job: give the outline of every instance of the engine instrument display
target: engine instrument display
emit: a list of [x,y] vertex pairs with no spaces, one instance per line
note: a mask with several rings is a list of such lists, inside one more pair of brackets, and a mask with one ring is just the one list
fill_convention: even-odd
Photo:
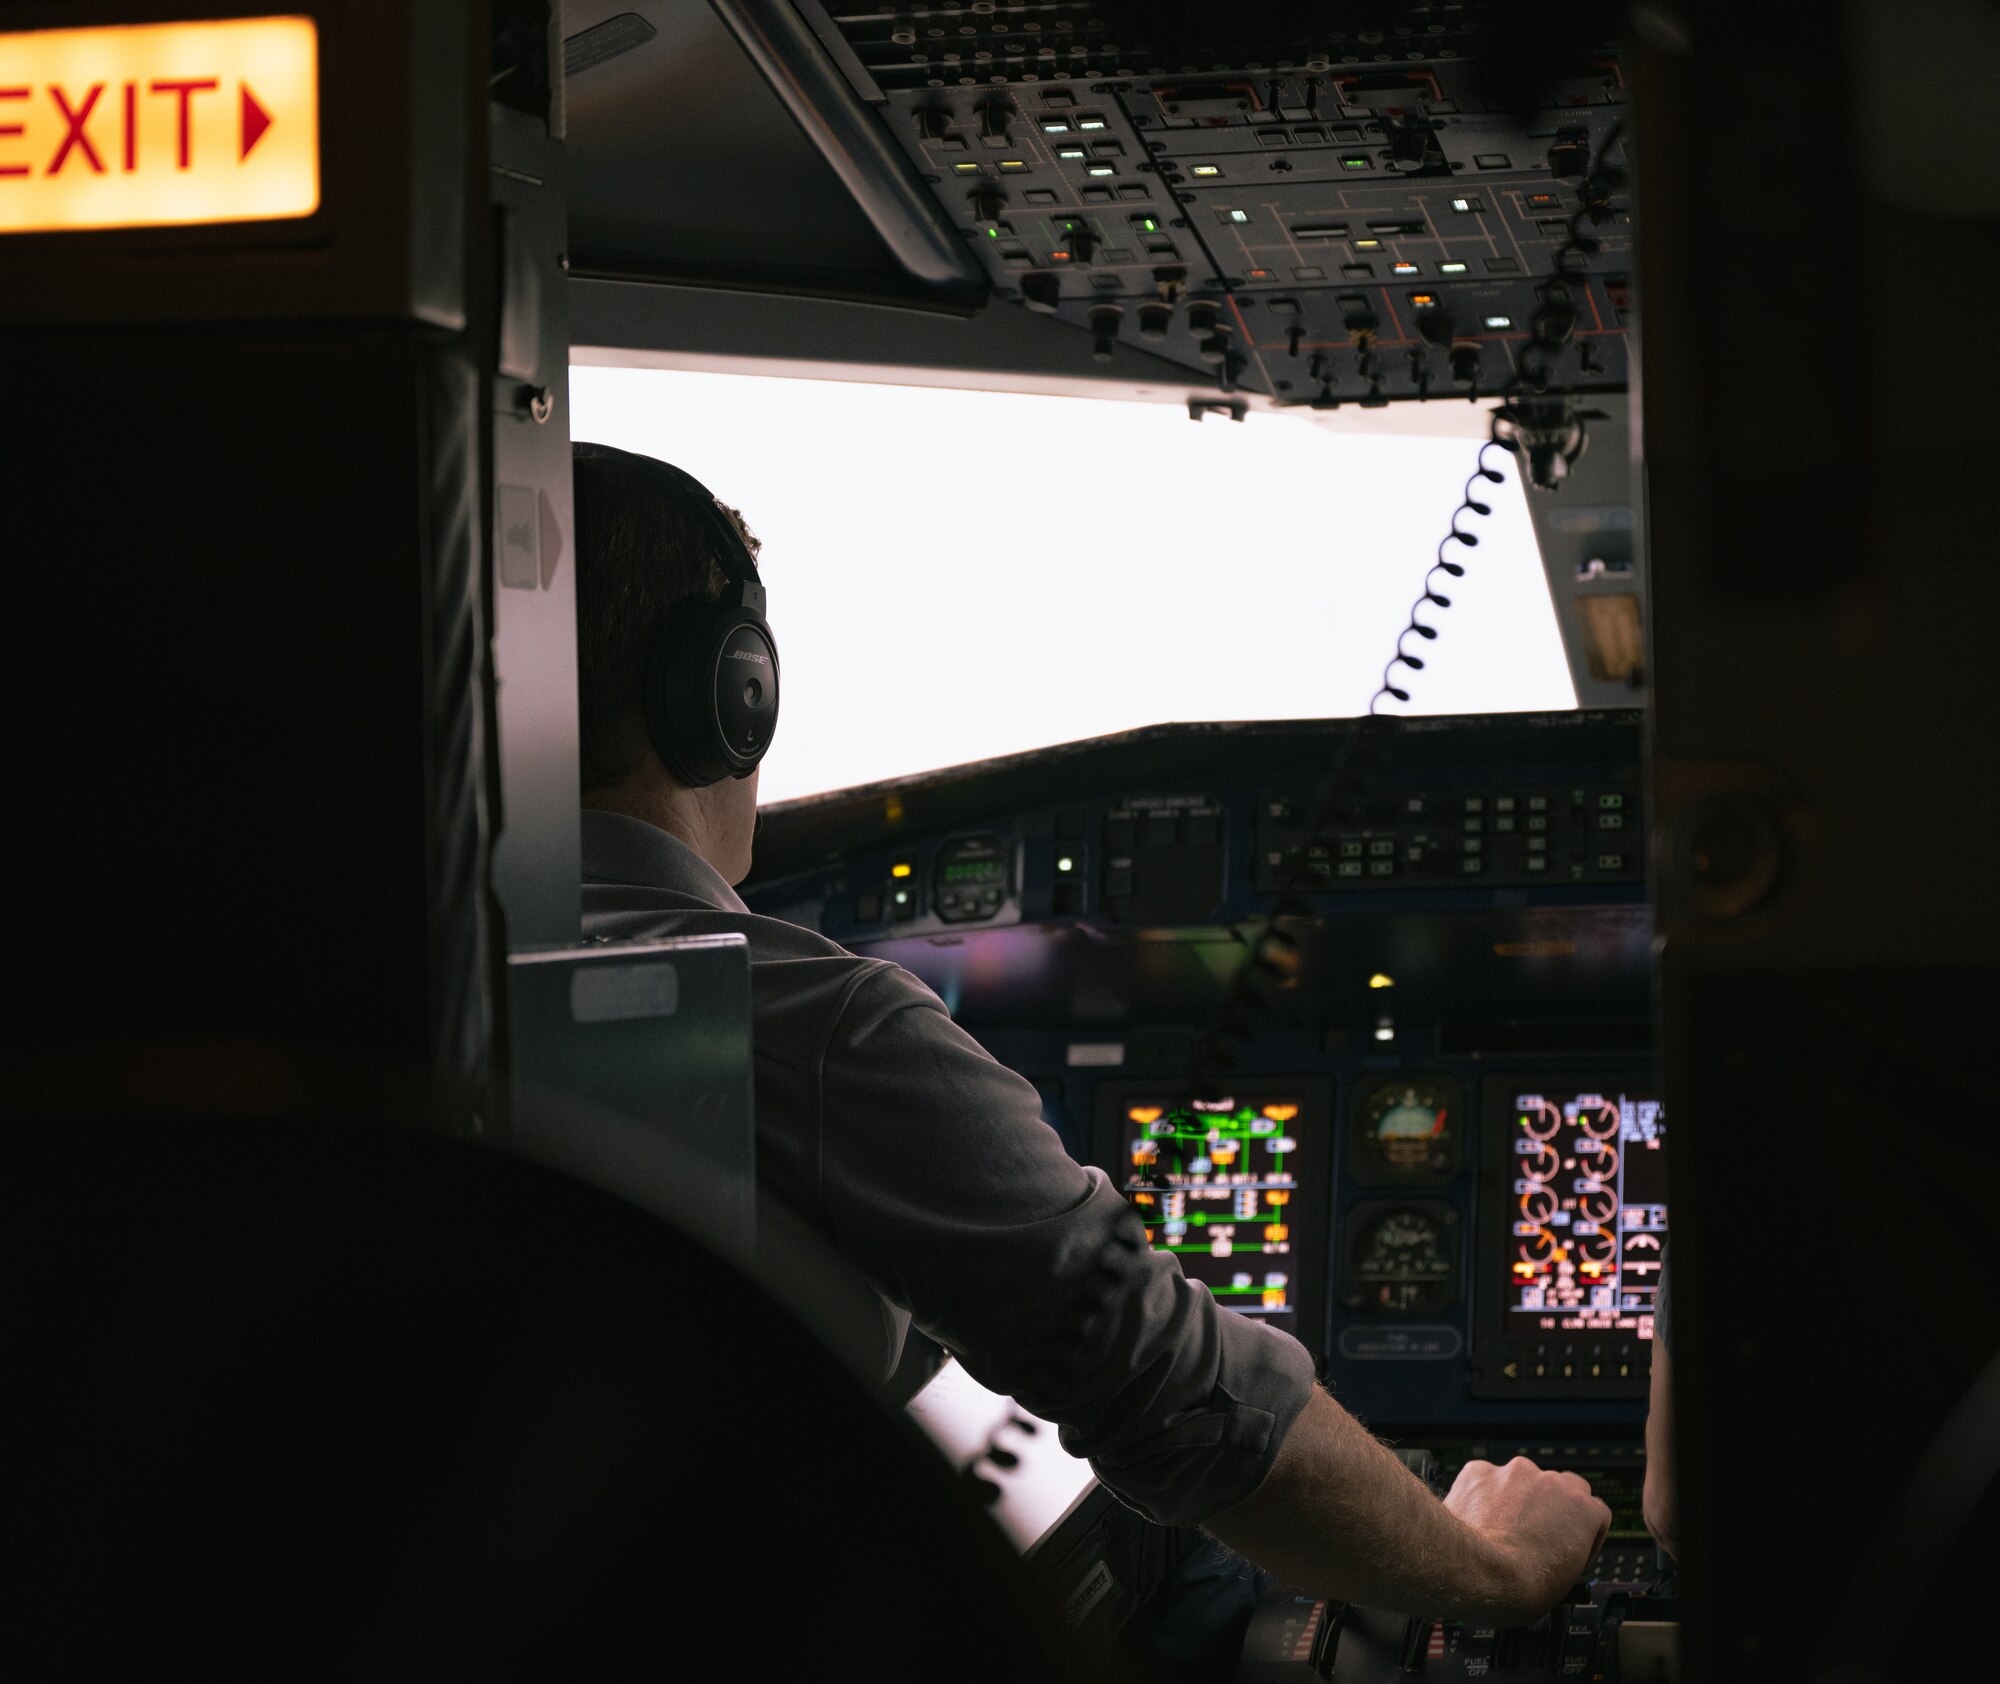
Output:
[[1464,1102],[1460,1085],[1446,1076],[1397,1076],[1370,1084],[1358,1091],[1350,1111],[1348,1169],[1360,1185],[1441,1185],[1460,1171]]
[[1202,1101],[1117,1086],[1121,1091],[1105,1095],[1106,1108],[1115,1107],[1116,1181],[1144,1223],[1149,1244],[1176,1257],[1188,1279],[1204,1287],[1224,1306],[1305,1339],[1309,1346],[1319,1343],[1315,1314],[1304,1305],[1317,1297],[1324,1272],[1324,1170],[1325,1105],[1315,1101],[1309,1085],[1282,1089],[1267,1085]]
[[1514,1094],[1507,1125],[1505,1331],[1511,1336],[1602,1334],[1649,1339],[1667,1228],[1664,1107],[1657,1095],[1628,1091],[1522,1089]]

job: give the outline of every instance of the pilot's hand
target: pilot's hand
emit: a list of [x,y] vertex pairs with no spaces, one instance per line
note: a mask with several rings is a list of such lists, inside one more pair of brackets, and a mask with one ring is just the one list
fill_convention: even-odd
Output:
[[1587,1481],[1575,1473],[1543,1470],[1522,1456],[1500,1467],[1479,1460],[1466,1463],[1444,1501],[1447,1509],[1481,1536],[1500,1567],[1494,1592],[1495,1618],[1504,1624],[1527,1624],[1552,1607],[1579,1580],[1607,1534],[1612,1519],[1610,1509],[1592,1494]]

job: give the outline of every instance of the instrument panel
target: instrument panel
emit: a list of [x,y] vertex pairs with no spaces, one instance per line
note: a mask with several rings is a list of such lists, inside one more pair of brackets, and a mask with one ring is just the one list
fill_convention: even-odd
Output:
[[[1343,1113],[1344,1150],[1333,1150],[1334,1084],[1324,1078],[1259,1079],[1201,1095],[1183,1082],[1099,1083],[1095,1156],[1144,1221],[1147,1238],[1230,1310],[1261,1318],[1302,1340],[1330,1374],[1405,1364],[1427,1377],[1407,1387],[1427,1399],[1423,1419],[1450,1418],[1467,1399],[1640,1399],[1646,1392],[1655,1298],[1667,1234],[1665,1109],[1649,1076],[1630,1073],[1592,1078],[1528,1072],[1484,1078],[1473,1175],[1461,1146],[1476,1130],[1456,1118],[1464,1085],[1450,1073],[1416,1070],[1356,1083]],[[1367,1378],[1347,1385],[1365,1395],[1382,1389]]]
[[[1182,1270],[1227,1306],[1299,1337],[1339,1396],[1370,1422],[1449,1435],[1630,1432],[1643,1412],[1658,1251],[1665,1238],[1664,1115],[1650,1071],[1650,914],[1645,899],[1637,716],[1610,712],[1418,721],[1351,751],[1349,721],[1161,727],[767,809],[747,903],[914,971],[991,1054],[1030,1080],[1072,1155],[1103,1168]],[[1284,965],[1246,995],[1245,965],[1280,880],[1295,907]],[[1304,824],[1327,766],[1366,765],[1318,841]],[[1342,840],[1360,843],[1361,872],[1342,874]]]

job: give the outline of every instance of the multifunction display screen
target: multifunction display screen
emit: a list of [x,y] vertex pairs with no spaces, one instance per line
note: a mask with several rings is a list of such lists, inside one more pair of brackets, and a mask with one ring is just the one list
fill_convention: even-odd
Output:
[[1664,1106],[1654,1093],[1571,1089],[1516,1091],[1507,1121],[1509,1239],[1505,1254],[1505,1331],[1508,1336],[1606,1334],[1650,1339],[1667,1225]]
[[1162,1101],[1128,1102],[1122,1107],[1122,1189],[1144,1221],[1149,1242],[1177,1257],[1187,1278],[1205,1287],[1227,1308],[1266,1319],[1289,1334],[1300,1334],[1300,1269],[1325,1266],[1325,1260],[1304,1252],[1298,1234],[1303,1097],[1260,1097],[1253,1099],[1226,1097],[1175,1106]]

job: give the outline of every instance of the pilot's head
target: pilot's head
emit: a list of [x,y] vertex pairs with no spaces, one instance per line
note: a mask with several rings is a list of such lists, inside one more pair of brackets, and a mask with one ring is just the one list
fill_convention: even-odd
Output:
[[775,727],[778,701],[776,648],[762,617],[763,593],[755,573],[756,541],[738,515],[687,474],[653,458],[582,442],[574,447],[582,797],[585,805],[628,813],[680,836],[732,884],[750,870],[759,762]]

